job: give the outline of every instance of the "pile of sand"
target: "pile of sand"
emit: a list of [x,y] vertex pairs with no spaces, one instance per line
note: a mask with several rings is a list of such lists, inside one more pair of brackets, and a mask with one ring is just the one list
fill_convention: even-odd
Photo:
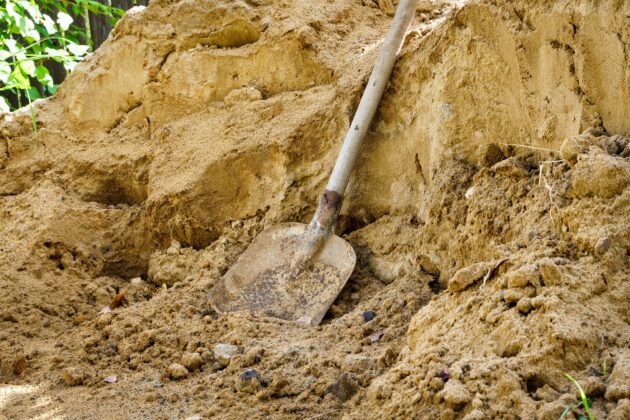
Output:
[[[309,221],[390,22],[396,1],[156,0],[149,7],[130,10],[106,43],[70,75],[54,99],[36,102],[37,140],[27,109],[0,116],[0,375],[0,414],[10,418],[218,417],[355,418],[525,418],[557,419],[569,407],[568,419],[583,414],[575,388],[564,375],[572,374],[588,393],[595,418],[630,418],[630,8],[626,1],[422,1],[355,171],[336,230],[357,252],[357,269],[320,327],[308,328],[257,313],[218,315],[209,309],[207,292],[262,229],[282,221]],[[102,311],[123,290],[126,300],[113,311]]]

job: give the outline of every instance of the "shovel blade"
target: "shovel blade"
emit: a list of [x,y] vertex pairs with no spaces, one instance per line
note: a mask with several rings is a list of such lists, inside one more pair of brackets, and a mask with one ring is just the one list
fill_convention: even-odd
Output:
[[330,235],[321,249],[306,265],[299,273],[292,273],[291,265],[307,238],[308,225],[297,223],[284,223],[265,230],[258,236],[210,292],[210,300],[215,309],[220,312],[253,311],[262,311],[269,315],[310,325],[318,325],[343,288],[354,268],[356,260],[356,255],[351,245],[336,235]]

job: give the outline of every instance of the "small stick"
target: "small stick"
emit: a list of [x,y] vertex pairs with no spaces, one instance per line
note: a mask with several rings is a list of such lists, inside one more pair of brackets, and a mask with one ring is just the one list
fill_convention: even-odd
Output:
[[559,153],[559,151],[552,149],[545,148],[533,146],[525,145],[521,144],[505,143],[498,143],[500,144],[510,146],[520,147],[550,152],[555,153]]

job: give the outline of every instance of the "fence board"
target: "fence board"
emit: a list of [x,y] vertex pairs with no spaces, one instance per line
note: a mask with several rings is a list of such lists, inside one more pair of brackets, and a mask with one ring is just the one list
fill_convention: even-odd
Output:
[[[106,16],[90,14],[89,16],[91,36],[94,44],[94,49],[98,48],[107,38],[108,35],[112,28],[109,24],[108,19]],[[120,8],[126,11],[132,7],[138,5],[147,5],[149,0],[97,0],[103,4],[111,4],[111,6]]]

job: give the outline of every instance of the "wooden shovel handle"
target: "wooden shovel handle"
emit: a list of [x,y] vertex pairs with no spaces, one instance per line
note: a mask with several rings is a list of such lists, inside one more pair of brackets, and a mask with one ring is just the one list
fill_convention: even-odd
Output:
[[[345,138],[332,173],[325,190],[321,197],[318,209],[310,225],[316,226],[327,235],[334,224],[341,207],[341,202],[360,148],[374,116],[396,61],[397,55],[417,6],[418,0],[401,0],[399,4],[392,23],[361,99],[360,103]],[[326,199],[334,196],[334,200]]]

